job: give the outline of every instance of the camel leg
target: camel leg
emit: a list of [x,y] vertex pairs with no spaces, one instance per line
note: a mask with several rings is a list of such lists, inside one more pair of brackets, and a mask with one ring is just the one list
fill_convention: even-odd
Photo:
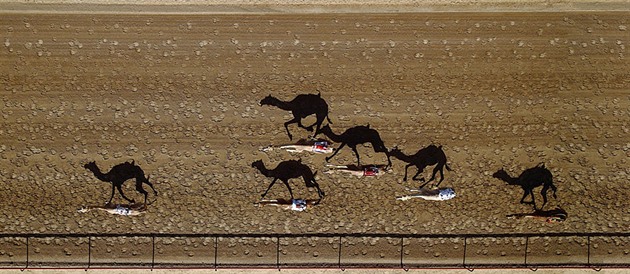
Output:
[[431,178],[426,182],[430,182],[434,180],[435,178],[436,173],[440,170],[440,165],[435,165],[437,166],[433,169]]
[[356,165],[361,166],[360,161],[360,159],[358,151],[356,147],[357,146],[353,146],[351,147],[357,158],[357,162],[358,164]]
[[422,174],[422,170],[418,169],[418,170],[415,175],[414,174],[412,178],[411,176],[411,180],[417,181],[421,181],[424,182],[424,177],[420,178],[417,177],[421,174]]
[[263,199],[265,197],[270,189],[275,183],[277,179],[278,178],[274,178],[270,184],[269,185],[266,191],[261,195]]
[[156,195],[158,194],[154,187],[152,183],[151,184],[147,178],[146,178],[142,181],[145,183],[153,190],[155,196]]
[[525,202],[525,199],[529,193],[529,190],[524,190],[524,191],[521,201],[520,199],[520,203],[524,204],[528,204],[530,202]]
[[327,157],[326,156],[326,160],[327,162],[335,156],[346,144],[347,143],[342,143],[339,148],[335,150],[331,156]]
[[557,188],[554,184],[553,186],[553,183],[550,183],[549,185],[551,188],[553,192],[553,196],[556,200],[557,199],[556,190],[557,192]]
[[110,204],[112,200],[115,193],[115,186],[113,182],[112,184],[112,188],[111,195],[109,201],[105,204]]
[[543,189],[541,190],[541,194],[543,198],[543,203],[540,209],[542,210],[547,202],[547,191],[549,190],[550,186],[551,185],[544,185]]
[[425,178],[424,177],[420,178],[416,178],[422,173],[423,173],[424,168],[418,168],[417,172],[412,178],[412,180],[416,180],[420,181],[425,182]]
[[[144,195],[144,202],[146,205],[148,193],[142,186],[143,181],[137,180],[136,183],[136,191]],[[153,190],[155,191],[154,188]],[[150,186],[150,183],[149,184]]]
[[133,204],[135,203],[135,200],[134,199],[130,199],[124,195],[124,193],[121,187],[123,185],[121,184],[116,186],[118,190],[118,191],[124,199],[128,201]]
[[292,200],[294,198],[291,187],[290,186],[288,182],[288,180],[282,180],[283,184],[284,183],[288,190],[290,194]]
[[408,169],[408,168],[412,166],[414,164],[407,164],[405,167],[405,172],[404,176],[403,181],[407,181]]
[[314,178],[309,181],[307,178],[303,177],[306,185],[308,187],[315,187],[318,193],[319,198],[321,199],[325,194],[320,188],[318,183],[316,182]]
[[440,173],[441,178],[440,180],[436,185],[436,187],[438,187],[444,179],[443,166],[442,169],[441,167],[439,171]]
[[301,119],[297,117],[294,117],[293,119],[284,123],[285,128],[287,132],[288,137],[292,140],[292,136],[290,132],[289,133],[288,125],[295,123],[302,124],[300,123]]

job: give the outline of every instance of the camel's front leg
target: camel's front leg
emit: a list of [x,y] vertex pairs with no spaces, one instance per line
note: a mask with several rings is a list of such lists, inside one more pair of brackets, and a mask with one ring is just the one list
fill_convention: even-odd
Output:
[[362,165],[360,163],[360,159],[358,151],[356,147],[357,146],[353,146],[351,147],[356,156],[357,160],[357,166],[361,167],[360,166]]
[[347,143],[342,143],[339,148],[335,150],[331,156],[325,158],[327,162],[335,156],[346,144]]
[[405,167],[405,171],[403,181],[407,181],[408,172],[408,168],[414,165],[412,164],[407,164]]
[[286,130],[288,136],[292,141],[292,136],[290,132],[289,133],[288,125],[295,123],[300,123],[301,119],[297,117],[294,117],[293,119],[284,123],[284,126]]
[[106,205],[111,203],[112,200],[115,193],[115,186],[113,182],[112,184],[112,189],[109,201],[106,204]]
[[134,199],[130,199],[125,196],[121,186],[123,185],[121,184],[120,184],[116,186],[119,192],[124,199],[133,204],[135,204],[135,200]]
[[424,177],[420,178],[417,177],[423,173],[423,168],[418,167],[418,169],[416,173],[412,178],[412,180],[420,181],[425,182],[425,178]]
[[270,184],[269,185],[265,192],[261,195],[263,199],[265,197],[270,189],[275,183],[277,179],[278,178],[274,178]]

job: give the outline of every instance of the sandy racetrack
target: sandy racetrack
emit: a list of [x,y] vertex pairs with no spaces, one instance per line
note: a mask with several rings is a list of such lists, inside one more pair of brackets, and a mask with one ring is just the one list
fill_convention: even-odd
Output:
[[[628,191],[630,144],[627,137],[630,106],[627,49],[630,23],[626,12],[551,12],[547,13],[473,13],[212,15],[4,14],[0,20],[2,36],[0,110],[0,225],[4,233],[128,232],[227,233],[378,232],[407,233],[471,233],[624,231],[630,224]],[[459,196],[445,203],[416,200],[401,202],[393,198],[418,183],[402,181],[404,163],[393,159],[395,172],[374,180],[324,174],[324,156],[294,155],[284,152],[261,153],[258,149],[266,145],[290,143],[281,124],[290,119],[288,112],[257,104],[268,93],[287,100],[300,93],[319,93],[328,101],[333,131],[366,124],[379,131],[388,148],[397,146],[409,154],[430,144],[443,145],[453,172],[446,171],[443,186],[455,187]],[[105,203],[111,186],[98,180],[81,166],[94,159],[105,172],[115,164],[134,159],[150,176],[160,194],[144,216],[131,218],[75,212],[81,205]],[[253,206],[270,181],[249,165],[260,158],[271,168],[283,160],[299,158],[317,172],[317,180],[327,195],[321,205],[303,214]],[[507,220],[505,214],[530,211],[530,207],[518,203],[523,190],[490,177],[503,166],[513,176],[542,162],[553,172],[559,199],[551,198],[547,208],[559,205],[569,212],[569,219],[563,224],[548,224],[527,220]],[[385,163],[385,157],[361,146],[359,150],[365,163]],[[331,162],[343,164],[355,163],[351,150],[346,148]],[[297,197],[317,197],[296,179],[292,185]],[[286,189],[279,182],[269,193],[269,198],[289,198]],[[125,183],[125,194],[140,199],[131,182]],[[290,126],[295,138],[307,137],[309,132]]]

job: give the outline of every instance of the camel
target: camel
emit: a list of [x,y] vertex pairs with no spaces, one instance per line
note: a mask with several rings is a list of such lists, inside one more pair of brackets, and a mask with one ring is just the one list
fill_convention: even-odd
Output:
[[424,188],[414,189],[407,188],[407,190],[411,192],[415,192],[416,193],[397,197],[397,200],[405,201],[414,198],[421,198],[426,200],[439,201],[443,201],[453,199],[456,195],[454,189],[450,188],[440,188],[428,189]]
[[[547,202],[547,192],[550,187],[553,191],[553,197],[557,199],[556,193],[557,189],[553,182],[553,178],[551,172],[545,167],[543,163],[541,163],[535,167],[527,169],[521,173],[519,177],[515,178],[511,177],[503,168],[494,173],[493,177],[501,180],[505,182],[509,185],[520,185],[524,192],[520,203],[533,205],[534,210],[538,210],[536,206],[533,191],[533,189],[539,186],[543,186],[541,193],[544,202],[540,209],[541,211]],[[525,202],[525,198],[529,195],[531,196],[531,202]]]
[[109,203],[104,206],[85,206],[80,208],[77,212],[84,213],[88,212],[92,210],[99,210],[107,212],[111,214],[129,216],[136,216],[145,213],[147,208],[145,204],[113,204]]
[[94,161],[84,164],[84,167],[92,172],[101,181],[112,183],[112,190],[110,198],[106,204],[111,204],[114,194],[116,188],[123,198],[133,204],[134,204],[136,200],[127,198],[124,194],[121,187],[126,180],[136,178],[136,190],[140,193],[144,195],[144,202],[146,205],[148,192],[142,188],[142,184],[144,183],[150,186],[156,196],[157,192],[140,167],[135,165],[135,161],[119,164],[111,168],[109,172],[105,173],[102,173]]
[[283,199],[276,199],[272,200],[262,200],[254,205],[259,207],[268,206],[274,206],[279,207],[285,210],[291,210],[300,212],[313,207],[320,203],[321,199],[312,200],[310,199],[307,200],[303,199],[293,199],[289,200]]
[[365,165],[361,166],[353,165],[336,165],[326,164],[326,166],[332,169],[323,172],[327,174],[340,173],[347,173],[359,177],[375,177],[383,175],[383,174],[391,172],[393,170],[387,165]]
[[447,170],[452,171],[448,165],[446,156],[441,146],[430,145],[422,149],[421,149],[413,155],[405,155],[402,151],[397,148],[392,149],[389,153],[392,156],[407,163],[404,176],[403,181],[407,181],[408,169],[411,166],[416,166],[418,170],[416,174],[412,177],[412,180],[418,180],[423,182],[425,181],[424,177],[419,179],[417,178],[424,170],[427,166],[436,165],[433,170],[431,178],[418,188],[422,188],[427,184],[435,179],[436,174],[439,170],[441,178],[435,186],[436,188],[444,179],[444,175],[443,170],[445,166]]
[[305,139],[301,139],[295,144],[291,144],[276,146],[270,145],[259,150],[266,152],[271,151],[277,149],[281,149],[293,153],[309,152],[319,154],[328,154],[333,152],[334,148],[330,146],[331,142],[327,140],[323,139],[311,139],[307,140]]
[[[270,95],[260,101],[260,105],[272,105],[284,110],[290,111],[293,115],[293,119],[284,123],[289,139],[292,140],[293,137],[288,128],[289,124],[297,123],[299,127],[303,128],[311,132],[313,131],[313,126],[317,126],[312,137],[315,138],[318,133],[325,118],[332,124],[328,115],[328,106],[325,100],[321,98],[321,93],[316,94],[301,94],[296,96],[293,100],[286,102],[278,99]],[[301,119],[311,115],[316,114],[316,122],[308,127],[301,124]]]
[[313,173],[309,167],[301,163],[301,160],[290,160],[279,163],[276,168],[270,170],[266,168],[262,160],[257,160],[252,163],[251,166],[259,170],[264,176],[273,178],[267,189],[261,196],[264,198],[270,189],[275,183],[278,180],[282,181],[288,189],[292,199],[294,198],[291,187],[288,183],[289,179],[302,177],[305,183],[307,188],[316,187],[320,200],[325,194],[320,188],[318,184],[315,180],[315,176],[317,172]]
[[376,130],[370,128],[369,124],[366,126],[356,126],[348,129],[340,135],[335,134],[332,130],[329,125],[323,126],[320,132],[336,143],[341,143],[338,149],[336,149],[332,155],[326,158],[327,163],[331,159],[346,145],[352,149],[357,158],[357,166],[361,166],[360,161],[360,157],[358,152],[356,146],[360,144],[371,143],[375,152],[381,152],[386,154],[388,162],[388,166],[391,166],[390,156],[379,134]]

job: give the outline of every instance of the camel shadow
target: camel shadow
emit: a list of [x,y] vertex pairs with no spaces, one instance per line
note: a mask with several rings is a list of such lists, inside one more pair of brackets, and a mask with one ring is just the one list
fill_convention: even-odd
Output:
[[126,197],[122,189],[124,182],[130,179],[136,179],[136,191],[144,195],[144,204],[147,204],[147,199],[148,193],[142,186],[143,183],[149,185],[156,196],[157,192],[142,169],[136,165],[134,161],[122,163],[114,166],[106,173],[102,173],[101,171],[94,161],[84,164],[84,167],[92,172],[96,178],[104,182],[112,183],[112,190],[110,198],[106,204],[110,204],[113,198],[116,188],[121,196],[126,200],[135,205],[135,200]]
[[[517,185],[521,187],[524,192],[522,197],[519,203],[533,205],[534,210],[539,210],[536,206],[534,193],[533,192],[534,188],[542,186],[541,194],[543,198],[543,203],[540,209],[541,211],[547,202],[547,191],[551,188],[553,191],[553,197],[557,198],[556,193],[557,189],[553,182],[553,177],[550,171],[545,167],[543,163],[540,164],[532,168],[527,169],[520,174],[518,178],[511,177],[503,168],[494,173],[493,177],[501,180],[505,182],[509,185]],[[528,195],[531,196],[531,201],[525,201],[525,199]]]
[[[418,180],[424,182],[419,188],[422,188],[430,182],[434,180],[439,170],[441,178],[435,187],[439,186],[444,179],[443,169],[446,167],[447,171],[452,171],[447,162],[447,158],[441,146],[430,145],[421,149],[413,155],[406,155],[401,150],[396,147],[389,152],[390,155],[406,163],[403,181],[407,181],[408,171],[408,167],[414,166],[417,168],[417,172],[412,178],[412,180]],[[433,170],[431,178],[426,183],[424,178],[418,178],[427,166],[431,166],[432,165],[436,165]]]
[[388,162],[388,166],[391,166],[390,156],[386,147],[378,132],[374,129],[370,129],[369,123],[367,126],[356,126],[345,130],[342,134],[338,135],[333,132],[329,125],[322,127],[321,132],[323,134],[333,141],[333,142],[340,143],[340,145],[331,156],[325,158],[327,162],[335,156],[346,145],[352,149],[357,158],[357,166],[361,166],[359,154],[357,150],[357,145],[369,143],[372,145],[374,152],[381,152],[386,154]]
[[314,174],[313,171],[299,160],[290,160],[281,162],[273,169],[268,169],[265,165],[262,160],[257,160],[250,165],[258,170],[265,176],[273,179],[266,190],[261,196],[264,198],[273,185],[279,180],[282,181],[287,188],[293,200],[294,197],[291,188],[288,182],[290,179],[302,177],[307,188],[316,187],[320,200],[325,194],[320,188],[315,179],[316,171]]
[[514,218],[518,219],[525,218],[529,218],[542,219],[549,223],[564,222],[568,216],[568,214],[565,210],[560,207],[556,207],[555,209],[551,210],[544,210],[540,209],[540,210],[536,209],[530,213],[519,213],[506,215],[507,218]]
[[[292,101],[282,101],[270,95],[260,101],[260,106],[268,105],[275,106],[281,109],[290,111],[294,118],[284,123],[284,125],[289,139],[292,140],[292,135],[288,129],[288,125],[296,123],[302,128],[312,132],[314,125],[316,128],[312,138],[315,138],[319,132],[324,119],[326,119],[332,124],[328,115],[328,105],[324,99],[322,98],[320,93],[316,94],[303,94],[297,95]],[[302,119],[314,114],[316,117],[316,122],[309,126],[304,126],[302,123]]]

